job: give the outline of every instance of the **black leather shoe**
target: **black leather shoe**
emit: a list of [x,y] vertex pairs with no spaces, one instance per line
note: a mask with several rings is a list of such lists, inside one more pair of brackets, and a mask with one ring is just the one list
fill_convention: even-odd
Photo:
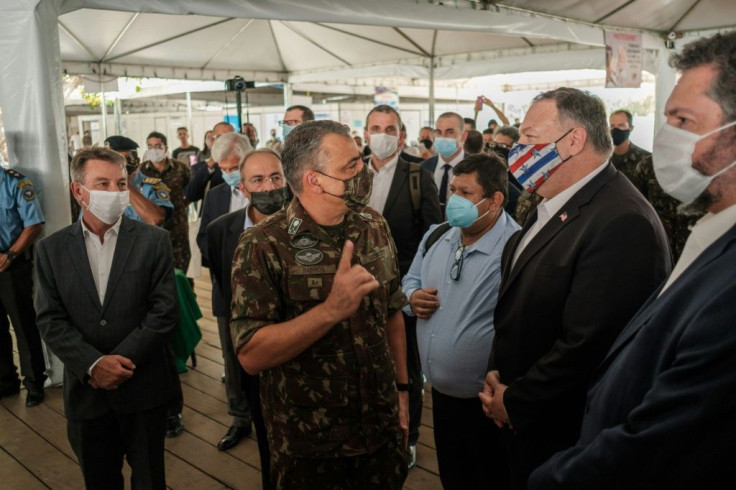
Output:
[[239,443],[242,438],[247,437],[251,433],[252,429],[250,425],[246,427],[241,427],[231,426],[226,434],[219,442],[217,446],[220,451],[225,451],[230,449],[234,447]]
[[26,407],[34,407],[40,404],[44,401],[44,391],[28,391],[27,394],[25,404]]
[[184,426],[183,419],[181,413],[176,415],[168,416],[167,419],[167,424],[166,437],[171,438],[175,437],[181,434],[183,430]]

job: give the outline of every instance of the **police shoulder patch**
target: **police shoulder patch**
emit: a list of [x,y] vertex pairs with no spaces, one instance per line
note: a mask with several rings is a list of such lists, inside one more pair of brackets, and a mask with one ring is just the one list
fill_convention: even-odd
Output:
[[32,186],[28,185],[23,188],[23,189],[21,193],[23,197],[26,201],[31,201],[35,199],[35,193]]
[[159,188],[155,193],[157,198],[162,201],[170,201],[170,196],[168,190],[163,188]]

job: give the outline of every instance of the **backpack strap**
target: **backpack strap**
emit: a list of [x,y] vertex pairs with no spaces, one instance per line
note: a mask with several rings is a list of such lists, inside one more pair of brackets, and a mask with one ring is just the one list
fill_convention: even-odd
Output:
[[415,216],[418,216],[421,208],[422,197],[421,180],[421,172],[422,168],[420,164],[414,163],[409,163],[409,185],[413,211]]
[[425,243],[425,248],[423,256],[426,256],[426,254],[435,243],[452,227],[449,223],[445,222],[433,230],[433,231],[428,237]]

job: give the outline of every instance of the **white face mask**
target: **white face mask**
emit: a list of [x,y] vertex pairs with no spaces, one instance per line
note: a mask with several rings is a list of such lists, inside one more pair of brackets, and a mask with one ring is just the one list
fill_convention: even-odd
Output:
[[378,159],[383,160],[395,153],[398,147],[398,136],[395,136],[384,133],[377,133],[373,134],[370,134],[370,139],[369,146],[372,152]]
[[156,163],[161,161],[166,157],[164,149],[152,148],[153,149],[148,149],[146,154],[148,158],[151,162]]
[[89,205],[86,206],[88,211],[104,223],[110,225],[116,222],[122,215],[129,204],[129,191],[122,191],[118,192],[112,191],[90,190],[83,186],[82,187],[90,193]]
[[702,135],[697,134],[666,124],[656,134],[653,146],[653,166],[657,180],[664,191],[673,197],[684,203],[690,203],[700,196],[703,192],[714,179],[734,165],[736,160],[713,175],[705,175],[692,167],[692,156],[697,142],[706,137],[736,124],[736,120]]

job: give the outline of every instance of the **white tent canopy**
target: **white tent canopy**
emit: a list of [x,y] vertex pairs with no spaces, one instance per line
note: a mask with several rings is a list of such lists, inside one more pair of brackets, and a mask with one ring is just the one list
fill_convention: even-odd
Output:
[[668,94],[675,76],[666,66],[666,51],[663,34],[674,31],[689,37],[736,25],[736,3],[731,0],[564,0],[553,2],[538,0],[507,0],[501,5],[491,1],[353,0],[125,0],[4,0],[0,22],[0,96],[11,163],[37,181],[47,219],[47,231],[53,231],[69,222],[64,114],[60,72],[121,76],[154,76],[168,78],[223,80],[237,74],[253,80],[298,83],[371,77],[456,78],[522,71],[603,67],[603,29],[642,31],[647,54],[644,68],[657,75],[657,93]]

